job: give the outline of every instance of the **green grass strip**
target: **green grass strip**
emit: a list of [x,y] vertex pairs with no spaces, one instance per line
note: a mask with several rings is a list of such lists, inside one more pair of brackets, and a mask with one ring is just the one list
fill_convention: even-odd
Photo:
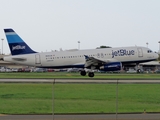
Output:
[[[116,84],[54,84],[54,112],[57,113],[116,113]],[[0,114],[52,114],[52,101],[53,103],[52,94],[52,84],[35,84],[9,83],[0,83]],[[148,112],[160,112],[160,84],[118,84],[118,112],[121,113],[130,113],[130,112],[134,113],[138,112],[142,113],[145,109],[147,113]]]
[[147,79],[151,80],[153,79],[160,80],[160,74],[115,74],[99,73],[95,73],[95,77],[93,78],[89,78],[88,75],[84,76],[81,76],[80,73],[75,73],[59,72],[54,72],[38,73],[22,73],[19,72],[15,73],[0,73],[0,79],[3,78],[13,78],[17,79],[26,78],[24,79],[28,78],[43,79],[43,78],[46,79],[56,79],[60,78],[71,79],[133,79],[131,80],[136,79]]

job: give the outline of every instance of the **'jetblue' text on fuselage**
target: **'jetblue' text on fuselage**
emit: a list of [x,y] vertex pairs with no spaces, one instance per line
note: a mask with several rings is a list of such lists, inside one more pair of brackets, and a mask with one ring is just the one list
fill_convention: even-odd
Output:
[[112,58],[114,58],[116,56],[125,56],[134,55],[135,53],[135,51],[133,50],[120,49],[115,51],[112,50]]

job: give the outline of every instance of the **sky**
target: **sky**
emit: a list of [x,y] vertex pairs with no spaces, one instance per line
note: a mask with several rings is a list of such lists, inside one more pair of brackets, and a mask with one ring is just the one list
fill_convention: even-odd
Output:
[[[3,53],[9,54],[10,52],[5,35],[3,29],[7,28],[11,28],[34,50],[38,52],[42,52],[61,49],[65,50],[72,49],[77,49],[80,44],[80,49],[93,49],[98,47],[102,45],[114,47],[137,46],[142,46],[147,47],[148,42],[148,47],[154,51],[159,51],[160,31],[160,0],[0,0],[0,39],[4,39],[3,44]],[[0,50],[2,50],[2,41],[0,41]]]

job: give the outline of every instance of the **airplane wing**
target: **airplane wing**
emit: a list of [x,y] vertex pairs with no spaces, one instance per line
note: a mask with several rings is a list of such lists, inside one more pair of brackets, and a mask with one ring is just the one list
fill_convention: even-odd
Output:
[[115,59],[104,59],[106,60],[102,59],[98,59],[93,57],[90,57],[86,55],[84,55],[86,60],[84,68],[85,66],[86,68],[89,67],[94,66],[94,67],[102,65],[108,63],[113,62],[117,62],[117,60]]

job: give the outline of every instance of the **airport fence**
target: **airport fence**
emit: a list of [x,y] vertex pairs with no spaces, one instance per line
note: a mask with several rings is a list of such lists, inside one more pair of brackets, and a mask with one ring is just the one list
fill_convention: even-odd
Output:
[[3,114],[53,114],[53,120],[54,118],[54,114],[83,114],[87,113],[94,114],[92,113],[101,114],[115,114],[118,119],[118,114],[123,113],[160,113],[160,80],[96,80],[68,79],[0,79],[1,100],[0,105],[1,103],[0,113]]

